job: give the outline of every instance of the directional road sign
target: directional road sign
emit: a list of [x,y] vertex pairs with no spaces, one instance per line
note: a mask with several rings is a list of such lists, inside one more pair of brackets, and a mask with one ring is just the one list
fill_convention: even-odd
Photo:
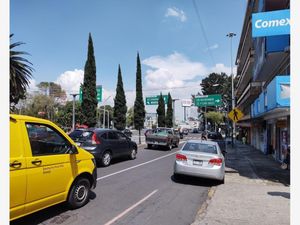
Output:
[[215,94],[211,95],[208,95],[198,96],[194,98],[194,105],[197,106],[201,107],[210,106],[218,106],[222,105],[221,95],[219,94]]
[[[160,95],[155,96],[147,97],[146,98],[146,105],[158,105],[158,103]],[[166,105],[168,101],[168,95],[164,95],[162,96],[163,98]]]
[[229,118],[236,123],[237,122],[241,119],[244,115],[241,110],[237,109],[239,108],[235,108],[229,112],[228,115]]
[[[98,85],[96,86],[97,96],[97,100],[98,102],[102,102],[102,85]],[[82,102],[82,89],[80,86],[79,97],[79,101]]]

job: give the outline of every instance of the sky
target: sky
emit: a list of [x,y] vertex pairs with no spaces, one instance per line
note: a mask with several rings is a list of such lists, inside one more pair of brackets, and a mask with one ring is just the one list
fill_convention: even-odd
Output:
[[[128,108],[133,105],[135,97],[136,58],[138,51],[142,65],[143,97],[171,93],[172,98],[185,99],[191,98],[191,95],[201,91],[200,84],[202,79],[206,77],[212,72],[224,72],[230,75],[231,68],[230,51],[230,39],[225,35],[231,31],[238,35],[232,39],[232,46],[233,62],[235,59],[247,5],[247,0],[212,0],[208,1],[200,0],[108,0],[91,0],[87,1],[77,0],[48,0],[40,1],[28,0],[24,1],[10,0],[10,33],[14,34],[11,42],[25,42],[18,49],[30,53],[26,57],[33,65],[34,70],[30,88],[31,92],[36,89],[35,85],[41,82],[55,82],[61,85],[71,99],[70,93],[78,93],[80,85],[83,81],[84,67],[87,57],[88,36],[90,32],[93,40],[96,63],[97,83],[103,86],[103,100],[108,100],[104,103],[113,105],[117,79],[118,65],[121,65],[122,75]],[[176,119],[180,120],[183,116],[183,110],[179,99],[176,103]],[[152,113],[156,111],[156,106],[146,106],[146,111]],[[190,115],[195,114],[195,109],[187,110]]]

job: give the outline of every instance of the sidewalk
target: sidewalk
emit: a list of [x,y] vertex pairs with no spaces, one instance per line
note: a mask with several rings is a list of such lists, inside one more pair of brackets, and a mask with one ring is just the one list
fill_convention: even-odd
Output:
[[286,225],[290,224],[290,171],[281,169],[280,166],[281,164],[253,147],[237,142],[234,149],[229,144],[227,147],[225,184],[212,187],[209,193],[208,201],[200,208],[195,221],[192,225],[273,225]]

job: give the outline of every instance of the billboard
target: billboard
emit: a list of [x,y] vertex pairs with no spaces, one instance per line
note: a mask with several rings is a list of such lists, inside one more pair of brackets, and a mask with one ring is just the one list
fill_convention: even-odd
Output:
[[284,10],[279,10],[252,14],[252,37],[261,37],[268,36],[283,35],[290,34],[290,11],[291,10],[288,9]]
[[182,99],[181,101],[182,107],[191,107],[192,105],[192,100],[190,99]]

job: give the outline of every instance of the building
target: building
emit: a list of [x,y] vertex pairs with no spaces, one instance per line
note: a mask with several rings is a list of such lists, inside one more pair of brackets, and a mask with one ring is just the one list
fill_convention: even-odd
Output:
[[[281,162],[283,158],[282,153],[284,149],[288,147],[290,143],[290,34],[272,35],[272,32],[268,33],[263,36],[258,36],[252,33],[252,27],[253,14],[260,13],[259,15],[274,13],[283,11],[289,13],[290,4],[289,0],[248,0],[244,21],[239,44],[236,61],[237,68],[238,82],[235,89],[236,105],[246,115],[237,123],[240,133],[246,134],[248,143],[266,154],[272,154],[274,158]],[[265,28],[269,23],[262,20],[255,20],[255,28],[263,22]]]

